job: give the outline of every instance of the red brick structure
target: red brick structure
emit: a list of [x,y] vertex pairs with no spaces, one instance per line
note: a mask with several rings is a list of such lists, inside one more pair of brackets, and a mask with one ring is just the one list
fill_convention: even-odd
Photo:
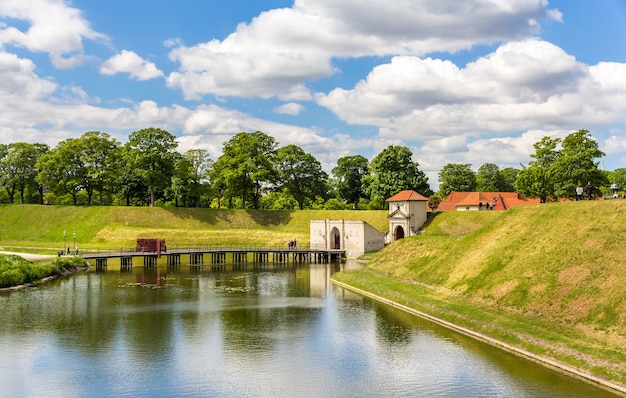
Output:
[[166,252],[166,244],[164,239],[146,238],[138,238],[136,246],[135,251],[140,252],[157,253],[159,256],[161,252]]

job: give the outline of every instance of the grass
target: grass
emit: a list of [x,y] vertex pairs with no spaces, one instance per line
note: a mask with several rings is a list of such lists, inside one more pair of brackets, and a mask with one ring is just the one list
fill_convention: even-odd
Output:
[[[397,241],[376,253],[369,253],[364,257],[369,263],[364,269],[334,274],[333,278],[536,353],[547,356],[626,386],[626,274],[623,263],[626,258],[626,222],[626,201],[584,201],[567,203],[554,203],[514,208],[505,212],[441,212],[430,215],[422,235]],[[301,244],[309,241],[309,220],[314,219],[363,219],[382,232],[388,229],[387,211],[261,211],[108,207],[82,207],[9,205],[0,207],[0,247],[28,247],[32,250],[63,247],[63,230],[67,231],[67,245],[73,244],[73,231],[81,248],[105,248],[132,247],[139,236],[165,238],[168,245],[282,245],[294,238]]]
[[626,246],[622,243],[626,234],[626,201],[579,202],[546,204],[515,208],[505,212],[442,212],[431,218],[422,235],[398,241],[369,257],[369,263],[364,269],[333,274],[333,278],[523,348],[535,353],[547,356],[626,386],[626,277],[623,262],[626,258]]
[[7,248],[36,248],[52,254],[61,248],[74,245],[73,232],[80,249],[134,247],[137,238],[153,237],[166,239],[167,245],[257,245],[283,245],[294,238],[305,245],[309,240],[309,220],[314,219],[357,219],[366,221],[383,232],[387,229],[386,211],[341,211],[319,210],[293,211],[259,211],[200,209],[172,209],[137,207],[92,207],[13,205],[0,206],[0,246]]

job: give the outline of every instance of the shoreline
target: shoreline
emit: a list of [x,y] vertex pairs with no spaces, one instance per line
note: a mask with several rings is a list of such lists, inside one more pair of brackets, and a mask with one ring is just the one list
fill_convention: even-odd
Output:
[[[90,270],[89,266],[75,268],[64,272],[58,275],[51,275],[33,282],[12,286],[0,288],[0,293],[5,292],[16,291],[46,283],[61,277],[69,276],[77,273],[83,271]],[[19,256],[27,260],[42,260],[53,259],[57,257],[53,255],[43,255],[27,253],[10,252],[6,251],[0,251],[0,255],[14,255]]]
[[36,281],[24,284],[0,288],[0,293],[4,292],[17,291],[27,288],[37,286],[51,281],[63,277],[70,276],[76,274],[80,272],[89,270],[89,267],[85,266],[87,267],[77,268],[61,273],[63,274],[49,276]]
[[349,290],[406,312],[439,325],[490,345],[527,359],[552,369],[582,380],[611,392],[615,393],[626,398],[626,386],[606,380],[557,361],[551,358],[535,354],[531,352],[483,334],[415,309],[386,298],[352,286],[343,282],[337,281],[331,278],[331,282],[335,285]]

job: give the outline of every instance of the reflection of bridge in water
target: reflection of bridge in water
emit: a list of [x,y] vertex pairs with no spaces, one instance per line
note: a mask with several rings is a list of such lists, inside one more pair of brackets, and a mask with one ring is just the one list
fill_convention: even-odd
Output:
[[189,264],[190,267],[217,266],[228,264],[246,264],[250,262],[258,265],[281,264],[327,263],[342,260],[345,256],[345,250],[309,248],[285,248],[221,247],[193,248],[188,247],[184,248],[175,248],[160,252],[151,252],[135,251],[131,249],[84,251],[81,255],[85,260],[94,260],[96,270],[105,270],[111,261],[119,261],[121,270],[129,270],[134,266],[155,267],[159,265],[166,265],[170,267],[178,267],[182,264]]

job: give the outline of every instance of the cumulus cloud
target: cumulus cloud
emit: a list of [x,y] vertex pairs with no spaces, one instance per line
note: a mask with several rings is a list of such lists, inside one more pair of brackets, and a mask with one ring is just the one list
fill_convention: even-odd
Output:
[[53,64],[58,68],[68,68],[77,66],[84,62],[83,45],[83,39],[107,42],[108,37],[91,29],[87,20],[85,20],[79,10],[71,7],[64,0],[3,0],[0,9],[0,18],[10,18],[27,22],[30,26],[25,30],[21,30],[15,26],[0,26],[0,46],[13,46],[25,48],[31,51],[48,53]]
[[425,0],[348,0],[339,2],[332,0],[297,0],[291,8],[275,9],[261,14],[250,22],[240,24],[236,31],[223,40],[214,40],[189,47],[180,45],[172,49],[169,56],[172,61],[179,63],[179,70],[168,75],[168,86],[180,89],[187,99],[198,98],[205,94],[267,98],[277,96],[285,100],[306,100],[311,94],[304,83],[333,75],[337,70],[331,62],[335,58],[393,55],[420,55],[432,52],[451,52],[470,48],[477,44],[527,37],[538,30],[538,21],[547,19],[561,20],[559,11],[547,9],[547,1],[532,2],[521,0],[503,2],[498,0],[470,0],[460,3],[454,0],[443,0],[436,2]]
[[505,134],[534,129],[550,129],[614,123],[622,120],[626,109],[626,85],[622,76],[626,75],[626,64],[602,63],[592,66],[584,65],[558,47],[536,38],[502,44],[496,51],[461,68],[448,61],[408,56],[396,56],[389,63],[378,66],[362,81],[349,90],[338,88],[326,94],[317,94],[317,101],[350,124],[368,124],[379,126],[382,135],[409,140],[433,140],[462,134],[473,136],[486,133]]
[[129,73],[132,78],[139,80],[147,80],[164,76],[163,72],[157,68],[155,64],[145,60],[132,51],[123,50],[118,54],[110,58],[101,65],[100,72],[106,75],[113,75],[119,73]]
[[275,113],[293,115],[297,115],[301,113],[304,108],[301,104],[295,103],[288,103],[274,108],[273,110]]

